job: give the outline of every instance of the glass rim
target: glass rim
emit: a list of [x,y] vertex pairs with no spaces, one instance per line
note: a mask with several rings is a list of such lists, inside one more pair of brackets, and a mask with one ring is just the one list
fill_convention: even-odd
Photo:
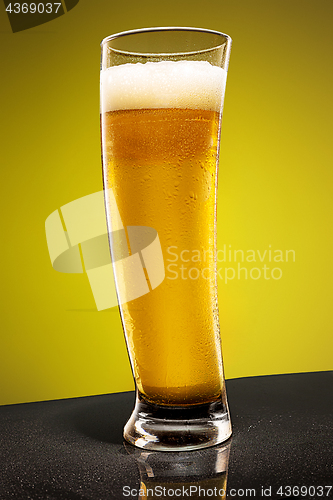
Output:
[[[156,27],[142,28],[131,30],[124,31],[113,34],[106,37],[102,40],[100,45],[102,47],[107,43],[113,40],[124,36],[137,34],[142,33],[156,32],[163,31],[187,31],[204,33],[221,36],[225,38],[227,42],[231,43],[232,41],[231,37],[225,33],[214,30],[202,28],[191,27],[171,26],[165,27]],[[196,52],[209,51],[215,49],[222,45],[217,45],[207,49],[199,50],[197,51],[179,52],[179,54],[198,53]],[[117,52],[121,52],[129,54],[136,54],[135,52],[129,51],[123,51],[118,49],[110,48]],[[158,54],[156,53],[150,53],[153,54]],[[164,54],[158,53],[160,55]]]

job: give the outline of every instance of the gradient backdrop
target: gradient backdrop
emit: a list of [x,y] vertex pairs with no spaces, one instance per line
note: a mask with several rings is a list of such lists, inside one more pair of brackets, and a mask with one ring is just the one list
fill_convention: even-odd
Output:
[[[52,270],[46,243],[44,224],[48,215],[66,203],[102,189],[99,120],[99,72],[101,39],[112,33],[135,28],[164,25],[195,26],[223,31],[233,38],[224,112],[220,163],[218,221],[218,245],[219,249],[266,250],[294,251],[287,262],[268,262],[267,253],[264,261],[242,263],[244,268],[278,267],[282,273],[281,279],[247,279],[219,280],[221,326],[226,378],[332,369],[332,242],[332,196],[333,36],[332,25],[333,5],[331,0],[205,0],[170,0],[166,3],[156,1],[80,0],[79,4],[68,13],[46,24],[13,35],[3,4],[0,5],[1,75],[1,213],[2,217],[1,276],[0,404],[62,398],[131,390],[133,383],[117,308],[97,312],[86,275],[62,274]],[[219,267],[237,268],[237,262],[219,262]]]

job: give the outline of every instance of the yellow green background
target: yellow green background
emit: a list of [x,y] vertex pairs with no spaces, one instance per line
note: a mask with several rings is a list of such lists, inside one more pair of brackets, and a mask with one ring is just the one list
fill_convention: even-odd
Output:
[[[208,0],[204,1],[172,0],[165,3],[155,1],[81,0],[73,10],[52,22],[15,34],[11,32],[4,8],[0,6],[1,74],[1,279],[0,404],[73,397],[133,389],[133,383],[117,308],[97,312],[86,275],[56,273],[52,268],[46,244],[44,224],[48,215],[66,203],[102,189],[99,120],[99,86],[100,40],[109,34],[134,28],[169,25],[205,27],[225,32],[233,38],[223,119],[220,164],[218,219],[218,247],[223,248],[264,250],[269,248],[295,251],[295,262],[277,263],[283,273],[281,280],[219,280],[221,327],[226,378],[282,373],[327,370],[332,369],[332,135],[333,41],[331,0]],[[246,263],[247,267],[263,267],[260,263]]]

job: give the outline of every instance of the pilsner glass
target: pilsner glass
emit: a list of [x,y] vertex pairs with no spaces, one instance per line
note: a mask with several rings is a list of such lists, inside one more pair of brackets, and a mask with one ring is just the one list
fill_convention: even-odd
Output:
[[136,388],[135,408],[123,431],[125,439],[138,447],[153,450],[188,450],[208,447],[225,441],[232,434],[227,402],[221,350],[217,295],[216,250],[216,208],[218,161],[222,111],[231,40],[229,36],[210,30],[177,27],[173,28],[151,28],[121,33],[105,38],[102,43],[101,96],[101,121],[104,187],[110,245],[120,312]]

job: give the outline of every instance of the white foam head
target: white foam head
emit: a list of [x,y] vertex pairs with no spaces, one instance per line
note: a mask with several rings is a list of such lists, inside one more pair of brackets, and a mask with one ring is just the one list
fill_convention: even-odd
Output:
[[101,72],[101,111],[103,112],[126,109],[173,108],[206,109],[205,110],[219,111],[222,107],[227,72],[221,68],[204,61],[164,61],[160,62],[154,62],[127,64],[111,67]]

